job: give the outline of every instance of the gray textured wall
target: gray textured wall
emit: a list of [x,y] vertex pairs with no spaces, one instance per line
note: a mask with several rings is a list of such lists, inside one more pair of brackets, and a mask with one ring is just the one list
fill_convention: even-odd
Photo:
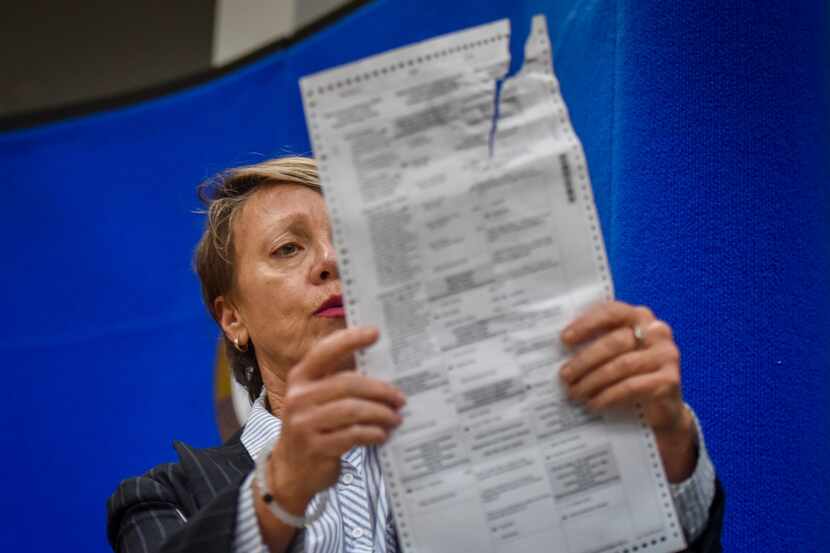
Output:
[[82,1],[74,2],[35,0],[19,0],[3,8],[0,20],[0,117],[57,107],[134,91],[208,69],[211,62],[211,47],[215,0],[179,0],[163,2],[158,0],[126,1]]
[[283,37],[346,4],[350,0],[78,0],[0,0],[0,117],[18,116],[136,92],[175,81],[225,64]]

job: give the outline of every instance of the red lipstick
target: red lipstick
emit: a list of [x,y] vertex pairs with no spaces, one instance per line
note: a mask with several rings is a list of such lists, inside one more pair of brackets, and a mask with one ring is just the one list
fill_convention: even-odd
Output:
[[341,318],[345,317],[345,313],[342,300],[342,295],[337,294],[331,296],[321,304],[319,308],[314,313],[314,315],[326,318]]

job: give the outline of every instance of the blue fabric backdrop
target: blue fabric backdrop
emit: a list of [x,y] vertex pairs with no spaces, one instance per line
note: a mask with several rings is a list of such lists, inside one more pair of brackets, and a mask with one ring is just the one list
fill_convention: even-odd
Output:
[[7,551],[105,551],[104,502],[119,480],[175,458],[170,441],[176,437],[202,447],[217,443],[212,404],[212,364],[217,333],[202,306],[189,259],[202,225],[193,191],[196,183],[222,168],[285,153],[310,151],[296,81],[302,75],[431,36],[504,17],[512,18],[516,54],[535,12],[546,13],[551,28],[556,68],[575,126],[586,149],[619,297],[648,305],[673,324],[682,350],[686,397],[700,414],[712,454],[728,494],[725,536],[726,551],[827,551],[830,508],[828,381],[830,370],[830,276],[828,176],[827,14],[824,2],[663,2],[634,0],[421,2],[381,1],[368,5],[311,38],[208,84],[137,105],[0,136],[0,183],[5,211],[0,223],[5,249],[0,300],[4,312],[0,351],[4,363],[2,501],[5,511],[0,542]]

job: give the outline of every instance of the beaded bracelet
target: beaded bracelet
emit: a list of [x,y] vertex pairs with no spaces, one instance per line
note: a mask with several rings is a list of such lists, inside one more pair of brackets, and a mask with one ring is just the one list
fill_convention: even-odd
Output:
[[271,456],[272,443],[263,448],[268,454],[261,455],[256,464],[255,480],[257,487],[261,494],[261,498],[268,508],[272,515],[288,526],[301,529],[310,525],[321,517],[327,505],[329,497],[329,490],[327,489],[317,496],[319,499],[313,512],[309,515],[302,517],[291,514],[278,504],[268,485],[267,474],[267,463]]

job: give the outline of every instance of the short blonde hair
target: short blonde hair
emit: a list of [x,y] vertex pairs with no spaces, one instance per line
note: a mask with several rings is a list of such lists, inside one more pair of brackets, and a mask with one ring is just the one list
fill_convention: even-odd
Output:
[[[214,303],[219,296],[227,295],[233,290],[236,276],[233,224],[245,203],[255,191],[265,186],[288,184],[302,185],[322,194],[316,163],[310,157],[290,156],[268,160],[260,163],[228,169],[200,184],[197,190],[199,198],[204,204],[207,217],[205,228],[195,250],[193,261],[194,268],[200,280],[204,303],[215,321],[220,325],[220,313],[215,312]],[[235,378],[247,391],[252,401],[261,394],[262,380],[256,359],[254,344],[250,342],[247,351],[242,352],[236,349],[228,337],[224,335],[225,349]]]

